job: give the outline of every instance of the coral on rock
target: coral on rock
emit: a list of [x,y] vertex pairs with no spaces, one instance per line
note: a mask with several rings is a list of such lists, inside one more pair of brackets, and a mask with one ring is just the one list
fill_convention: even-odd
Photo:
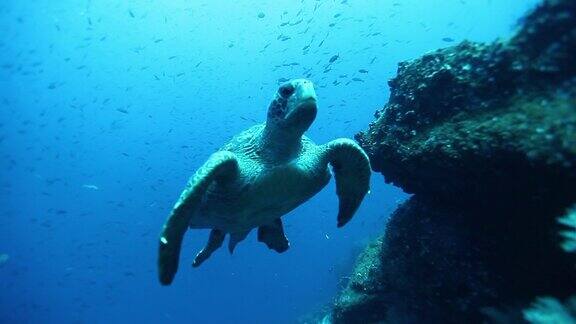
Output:
[[561,244],[562,248],[567,252],[576,253],[576,205],[573,205],[568,211],[565,216],[559,218],[559,222],[567,228],[561,231],[561,236],[565,239]]

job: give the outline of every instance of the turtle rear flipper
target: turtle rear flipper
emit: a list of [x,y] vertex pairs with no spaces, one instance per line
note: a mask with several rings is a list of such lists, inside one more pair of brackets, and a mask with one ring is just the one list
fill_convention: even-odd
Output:
[[271,224],[267,225],[263,225],[258,228],[258,241],[265,243],[269,248],[274,250],[279,253],[285,252],[289,247],[289,242],[286,237],[284,233],[282,221],[279,217]]
[[205,260],[209,258],[214,251],[221,247],[225,237],[225,233],[220,230],[215,229],[210,231],[209,239],[207,244],[196,256],[193,262],[193,267],[197,267],[201,265]]
[[182,240],[190,222],[191,217],[194,212],[199,206],[203,196],[211,183],[215,182],[227,182],[235,179],[238,175],[238,163],[236,157],[233,153],[226,151],[220,151],[211,155],[207,162],[192,176],[174,207],[164,226],[160,237],[158,263],[159,279],[162,285],[170,285],[177,271]]
[[244,232],[240,232],[230,233],[230,237],[228,247],[230,254],[234,254],[233,253],[237,244],[246,238],[250,231],[242,231]]
[[369,190],[371,169],[368,156],[364,152],[361,147],[352,140],[342,138],[330,142],[324,145],[324,155],[325,161],[331,165],[335,176],[337,193],[339,200],[339,209],[337,221],[337,226],[342,227],[350,220],[360,205],[364,197]]

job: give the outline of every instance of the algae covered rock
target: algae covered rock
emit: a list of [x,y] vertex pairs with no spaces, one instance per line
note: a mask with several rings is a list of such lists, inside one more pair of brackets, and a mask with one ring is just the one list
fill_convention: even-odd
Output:
[[361,320],[365,322],[369,322],[376,321],[385,316],[384,310],[379,307],[383,302],[382,297],[382,288],[380,285],[380,280],[382,276],[381,270],[383,266],[382,262],[383,245],[382,238],[368,245],[364,251],[359,257],[356,263],[354,271],[350,278],[347,286],[337,300],[335,306],[335,311],[337,321],[344,322],[352,322],[356,320]]
[[552,194],[565,194],[572,200],[576,192],[567,189],[576,179],[576,66],[575,61],[576,41],[576,1],[546,1],[525,19],[525,24],[511,40],[488,44],[465,42],[453,47],[438,50],[413,61],[400,63],[397,76],[389,81],[391,92],[390,100],[367,130],[356,137],[369,155],[374,170],[382,173],[387,181],[401,187],[409,193],[427,193],[448,197],[456,193],[475,199],[492,195],[496,196],[513,192],[517,195]]

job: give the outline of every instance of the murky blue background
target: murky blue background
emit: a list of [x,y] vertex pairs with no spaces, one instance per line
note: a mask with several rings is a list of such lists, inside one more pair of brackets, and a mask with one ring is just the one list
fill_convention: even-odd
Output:
[[[264,120],[268,104],[281,78],[307,77],[316,84],[319,101],[319,116],[307,135],[320,144],[339,137],[351,137],[370,123],[374,111],[384,105],[388,96],[387,80],[395,75],[397,63],[464,40],[489,41],[510,35],[525,11],[534,6],[536,0],[447,0],[193,1],[28,1],[4,0],[0,5],[0,255],[0,323],[290,323],[329,304],[350,272],[355,258],[365,244],[383,232],[385,220],[405,194],[383,183],[381,175],[373,174],[372,191],[351,223],[341,230],[336,228],[337,200],[333,183],[307,203],[283,218],[291,247],[285,254],[277,254],[256,241],[255,230],[231,255],[223,248],[197,270],[189,267],[195,254],[206,243],[207,231],[188,231],[183,249],[180,270],[172,287],[160,287],[156,273],[157,236],[167,215],[188,178],[209,155],[238,132]],[[324,72],[330,58],[336,54],[340,57]]]

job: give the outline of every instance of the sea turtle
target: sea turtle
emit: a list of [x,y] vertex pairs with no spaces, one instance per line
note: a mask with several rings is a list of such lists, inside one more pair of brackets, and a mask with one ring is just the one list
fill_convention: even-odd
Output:
[[266,122],[252,127],[241,133],[209,158],[190,179],[163,227],[160,238],[158,263],[159,279],[163,285],[170,285],[177,271],[182,240],[188,227],[195,229],[211,229],[207,244],[196,256],[192,265],[197,267],[222,245],[226,234],[230,235],[228,248],[231,254],[237,244],[244,239],[252,229],[258,228],[258,241],[265,243],[269,248],[281,253],[287,250],[289,246],[280,217],[286,214],[316,194],[328,183],[331,176],[328,167],[330,163],[336,179],[336,189],[339,200],[337,226],[342,227],[351,219],[369,189],[370,167],[368,157],[353,140],[341,138],[322,145],[317,145],[303,135],[315,119],[317,113],[316,96],[312,82],[304,79],[294,79],[281,85],[270,104]]

